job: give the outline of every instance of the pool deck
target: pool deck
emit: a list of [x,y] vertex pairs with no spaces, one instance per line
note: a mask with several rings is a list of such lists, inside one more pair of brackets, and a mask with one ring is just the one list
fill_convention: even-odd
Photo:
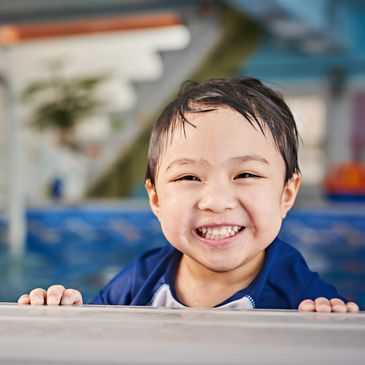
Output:
[[70,307],[24,306],[0,302],[0,364],[51,364],[104,364],[252,364],[364,364],[365,354],[365,311],[358,314],[335,314],[299,313],[295,311],[269,311],[259,310],[251,311],[233,310],[179,309],[132,307],[117,307],[95,306]]

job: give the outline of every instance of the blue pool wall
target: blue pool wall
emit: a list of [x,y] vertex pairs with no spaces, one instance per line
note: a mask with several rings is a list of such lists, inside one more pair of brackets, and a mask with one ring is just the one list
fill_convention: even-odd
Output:
[[[0,219],[0,238],[3,243],[0,247],[0,301],[14,301],[21,293],[26,292],[35,287],[46,287],[55,283],[61,283],[68,287],[73,287],[82,291],[86,302],[91,300],[94,296],[112,276],[145,250],[163,245],[166,241],[161,232],[159,223],[147,207],[103,206],[61,206],[29,209],[27,213],[28,228],[26,250],[24,257],[20,259],[11,258],[5,244],[5,221]],[[317,271],[328,281],[336,286],[341,294],[359,303],[365,309],[365,206],[344,207],[339,204],[324,208],[297,208],[291,211],[284,221],[279,237],[296,247],[302,252],[312,270]]]

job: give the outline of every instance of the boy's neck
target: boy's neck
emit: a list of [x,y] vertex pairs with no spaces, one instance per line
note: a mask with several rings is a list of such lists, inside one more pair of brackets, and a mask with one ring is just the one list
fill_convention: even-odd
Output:
[[265,251],[252,259],[246,264],[241,266],[234,270],[227,272],[216,272],[205,267],[188,256],[183,254],[176,274],[175,283],[175,289],[179,300],[185,305],[193,307],[212,307],[221,303],[240,290],[248,286],[258,275],[263,265],[265,257]]

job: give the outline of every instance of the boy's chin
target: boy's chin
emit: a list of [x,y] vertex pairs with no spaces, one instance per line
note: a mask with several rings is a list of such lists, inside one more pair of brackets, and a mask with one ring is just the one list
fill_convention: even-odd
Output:
[[212,272],[219,273],[225,273],[236,272],[241,270],[250,272],[255,271],[263,265],[265,254],[265,250],[261,251],[263,252],[258,252],[254,255],[252,257],[248,257],[244,255],[227,255],[224,257],[208,257],[210,256],[201,257],[201,260],[195,260],[206,269]]
[[204,262],[200,262],[200,264],[210,271],[218,273],[228,273],[242,266],[242,263],[235,260],[231,262],[225,262],[205,261],[204,259]]

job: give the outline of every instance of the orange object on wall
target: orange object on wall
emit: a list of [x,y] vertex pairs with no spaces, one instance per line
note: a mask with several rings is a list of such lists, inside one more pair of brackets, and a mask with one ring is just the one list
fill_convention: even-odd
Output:
[[337,164],[330,169],[324,181],[324,187],[326,191],[331,194],[348,194],[361,195],[365,194],[365,166],[359,162],[348,162],[344,163]]

